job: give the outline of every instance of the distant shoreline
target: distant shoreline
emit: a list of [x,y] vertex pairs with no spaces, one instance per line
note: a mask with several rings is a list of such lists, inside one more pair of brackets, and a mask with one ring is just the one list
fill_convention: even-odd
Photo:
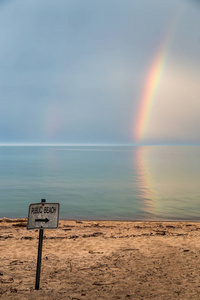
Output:
[[[175,223],[189,223],[187,222],[194,223],[200,223],[200,220],[188,220],[190,219],[184,220],[143,220],[137,219],[133,220],[127,219],[88,219],[66,219],[62,218],[58,221],[60,222],[61,221],[67,222],[65,221],[81,223],[88,222],[117,222],[124,223],[122,222],[133,223]],[[28,218],[12,218],[2,217],[4,218],[0,218],[0,222],[14,223],[27,222]]]

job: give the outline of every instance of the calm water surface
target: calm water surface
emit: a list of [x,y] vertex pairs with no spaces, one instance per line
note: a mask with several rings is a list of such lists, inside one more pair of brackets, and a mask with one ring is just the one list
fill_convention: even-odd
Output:
[[60,202],[60,217],[68,219],[82,219],[149,220],[200,220],[200,214],[200,146],[144,146],[140,147],[122,146],[114,146],[40,147],[21,147],[0,147],[0,217],[27,217],[28,207],[30,203],[40,202],[41,198],[46,198],[48,202]]

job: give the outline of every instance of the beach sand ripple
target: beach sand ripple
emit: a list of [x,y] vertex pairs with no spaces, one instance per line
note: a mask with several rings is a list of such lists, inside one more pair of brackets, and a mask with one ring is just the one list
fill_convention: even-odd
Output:
[[35,230],[26,230],[26,219],[8,220],[3,218],[0,222],[0,251],[1,255],[0,266],[0,299],[7,299],[77,299],[99,299],[200,299],[200,263],[199,259],[200,247],[200,223],[186,222],[131,222],[109,221],[60,221],[59,228],[55,230],[45,230],[44,235],[40,290],[35,290],[35,278],[37,258],[38,237],[39,233]]

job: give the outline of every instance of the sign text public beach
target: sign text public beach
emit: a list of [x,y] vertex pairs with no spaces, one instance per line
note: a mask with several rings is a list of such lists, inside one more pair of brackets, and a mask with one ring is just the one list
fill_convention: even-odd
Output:
[[54,229],[58,227],[59,217],[59,203],[47,203],[43,202],[45,203],[38,203],[30,204],[29,209],[27,227],[27,229],[41,229],[39,228],[48,229]]

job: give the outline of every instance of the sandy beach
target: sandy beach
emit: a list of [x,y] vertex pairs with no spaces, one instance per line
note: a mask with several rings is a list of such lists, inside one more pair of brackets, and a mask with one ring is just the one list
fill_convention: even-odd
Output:
[[0,299],[7,299],[93,299],[200,299],[200,223],[186,222],[137,222],[103,221],[60,221],[58,230],[44,230],[43,250],[40,286],[40,290],[35,290],[35,282],[38,242],[38,231],[26,229],[26,219],[9,220],[4,218],[0,222],[0,251],[1,255],[0,266]]

